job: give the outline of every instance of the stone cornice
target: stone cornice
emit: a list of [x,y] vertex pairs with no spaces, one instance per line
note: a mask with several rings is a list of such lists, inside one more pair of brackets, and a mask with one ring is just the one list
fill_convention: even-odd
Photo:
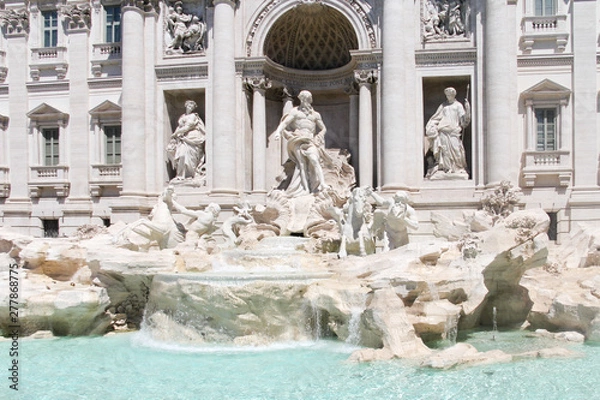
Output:
[[27,91],[31,93],[41,92],[62,91],[68,91],[70,86],[69,81],[64,80],[60,82],[53,81],[51,82],[30,82],[26,84]]
[[88,87],[91,89],[118,88],[122,88],[122,77],[117,78],[98,78],[88,79]]
[[568,54],[566,55],[535,56],[526,55],[528,56],[518,56],[517,61],[517,67],[540,67],[563,66],[572,66],[573,62],[573,56]]
[[465,65],[474,65],[476,61],[477,55],[476,49],[452,49],[454,50],[417,51],[415,55],[416,66],[442,66]]

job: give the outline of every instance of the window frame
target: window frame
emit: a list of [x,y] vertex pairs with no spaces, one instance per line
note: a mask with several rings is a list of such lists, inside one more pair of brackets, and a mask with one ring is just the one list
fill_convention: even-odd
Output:
[[[120,5],[112,4],[107,4],[103,6],[103,37],[106,43],[120,43],[122,39],[122,29],[121,31],[122,14]],[[118,18],[116,22],[114,18],[116,9],[118,12]],[[109,15],[113,15],[113,19],[109,25],[109,20]],[[119,41],[115,39],[117,32]],[[109,13],[109,10],[113,10],[112,14]]]
[[[104,147],[103,151],[104,159],[104,163],[107,165],[121,165],[122,161],[122,128],[121,124],[111,123],[102,124],[102,130],[104,138]],[[115,147],[118,142],[118,154]],[[116,134],[118,129],[118,135]],[[118,162],[116,159],[118,156]],[[118,137],[118,141],[116,140]]]
[[[58,10],[42,10],[41,13],[41,19],[42,35],[41,40],[43,48],[53,48],[58,47],[59,26],[58,19]],[[46,18],[49,16],[54,18]],[[49,22],[49,26],[45,25]]]
[[61,158],[60,139],[60,128],[57,126],[47,126],[40,128],[40,131],[42,144],[41,165],[51,167],[60,165]]
[[553,16],[557,15],[558,11],[558,6],[556,0],[533,0],[533,15],[543,17]]
[[[558,106],[553,107],[545,106],[544,107],[538,106],[539,107],[534,106],[533,109],[535,129],[534,136],[535,134],[535,147],[536,151],[543,151],[550,152],[559,150],[559,123],[559,111]],[[552,113],[552,122],[548,122],[549,113]],[[550,137],[550,126],[552,129],[552,137]],[[540,142],[540,133],[543,135]],[[544,121],[539,121],[541,116]],[[541,126],[542,132],[539,131]]]

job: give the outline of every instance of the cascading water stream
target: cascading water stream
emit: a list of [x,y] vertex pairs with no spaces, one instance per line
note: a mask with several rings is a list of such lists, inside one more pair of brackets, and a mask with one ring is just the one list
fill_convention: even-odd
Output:
[[496,333],[498,332],[497,321],[497,309],[494,305],[493,310],[492,320],[493,324],[492,331],[493,332],[492,336],[492,340],[496,340]]
[[353,345],[359,345],[361,337],[360,331],[360,327],[361,317],[363,312],[363,308],[356,307],[351,309],[351,317],[348,324],[348,329],[349,333],[347,338],[346,343]]

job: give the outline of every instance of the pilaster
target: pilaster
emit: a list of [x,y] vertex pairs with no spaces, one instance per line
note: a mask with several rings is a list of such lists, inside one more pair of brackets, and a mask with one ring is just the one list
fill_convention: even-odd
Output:
[[485,183],[490,186],[498,185],[502,180],[517,181],[518,177],[518,152],[513,134],[516,130],[513,116],[517,115],[517,109],[518,97],[515,85],[515,77],[517,76],[515,23],[516,15],[515,3],[495,0],[486,0],[485,7],[484,40],[485,55],[484,60],[484,106],[486,111],[485,116],[486,121],[484,134],[485,158]]
[[26,85],[28,77],[28,69],[25,63],[28,58],[29,12],[24,9],[20,11],[8,10],[0,12],[0,23],[5,31],[6,45],[9,50],[6,55],[6,62],[8,70],[7,81],[9,85],[8,96],[10,127],[7,131],[7,143],[10,150],[7,161],[9,170],[11,188],[9,202],[24,202],[29,203],[28,182],[29,176],[29,148],[28,120],[26,115],[28,111],[28,95]]
[[238,193],[236,178],[237,164],[236,105],[236,83],[235,56],[234,50],[235,40],[234,26],[235,2],[230,0],[214,0],[214,34],[212,74],[213,79],[212,156],[213,193]]
[[134,2],[125,0],[122,4],[122,90],[122,133],[123,195],[144,195],[146,190],[146,154],[145,119],[146,115],[145,86],[145,75],[144,16],[143,3],[141,8]]
[[69,42],[68,56],[70,69],[69,74],[70,89],[69,94],[70,109],[79,111],[71,113],[67,137],[68,157],[70,185],[69,200],[89,199],[89,173],[90,165],[89,152],[81,149],[88,149],[90,144],[89,126],[87,110],[89,109],[89,92],[87,83],[89,67],[89,57],[88,46],[91,23],[89,4],[63,6],[61,10],[62,15],[66,22],[66,26]]

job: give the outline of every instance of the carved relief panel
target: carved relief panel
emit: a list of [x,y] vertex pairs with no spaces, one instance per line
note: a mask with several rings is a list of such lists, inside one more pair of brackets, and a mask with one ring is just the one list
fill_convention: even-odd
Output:
[[168,1],[164,3],[164,28],[165,54],[203,54],[205,49],[205,39],[207,28],[205,14],[206,16],[206,5],[204,1],[185,2],[179,1]]
[[470,37],[470,29],[469,25],[470,15],[470,7],[469,0],[422,0],[421,23],[422,39],[427,42],[442,41],[450,39],[464,39]]

